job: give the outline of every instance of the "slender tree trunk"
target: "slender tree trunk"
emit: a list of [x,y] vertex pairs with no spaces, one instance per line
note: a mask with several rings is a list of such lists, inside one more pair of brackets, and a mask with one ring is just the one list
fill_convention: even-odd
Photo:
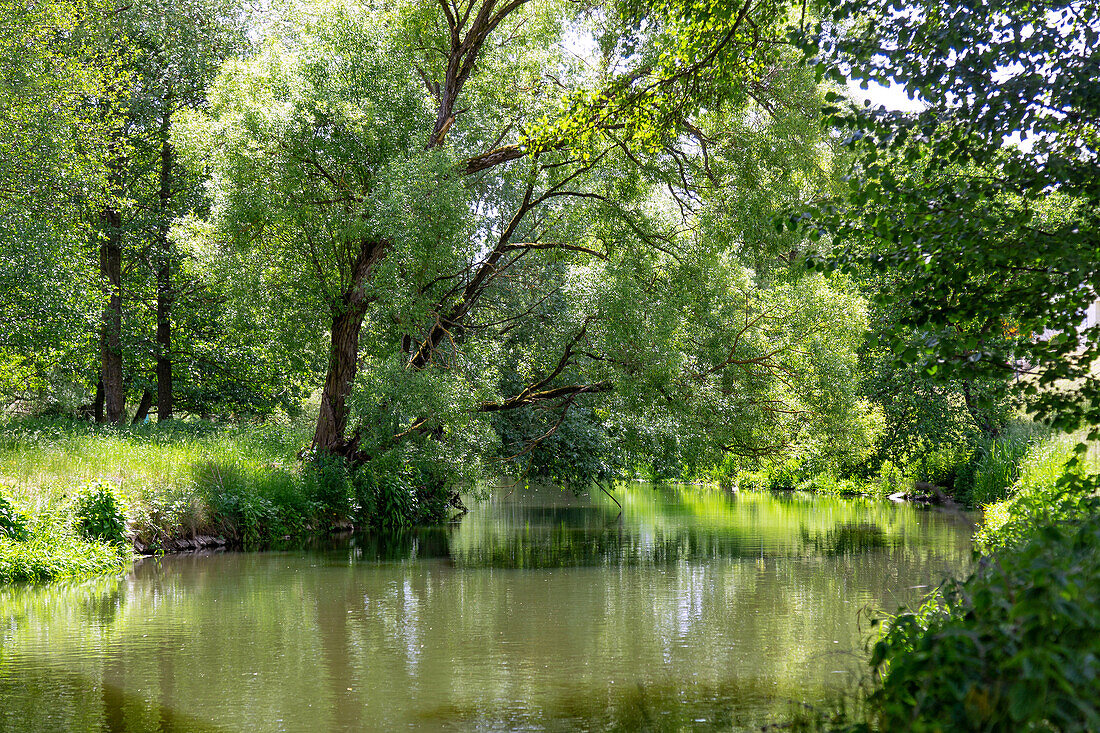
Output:
[[105,399],[102,378],[97,380],[95,396],[93,403],[93,416],[96,423],[104,423],[104,409]]
[[972,419],[982,432],[991,438],[997,438],[1001,431],[994,421],[988,409],[981,404],[979,398],[973,394],[972,388],[969,380],[962,380],[964,403]]
[[137,410],[132,420],[133,425],[141,424],[146,418],[152,403],[153,396],[150,388],[144,388]]
[[363,241],[353,266],[350,284],[337,305],[330,326],[331,337],[329,362],[313,444],[314,449],[325,452],[338,452],[347,445],[344,436],[348,420],[346,401],[356,374],[358,363],[359,336],[369,302],[364,291],[374,265],[384,252],[384,243]]
[[172,335],[170,318],[171,314],[172,296],[169,263],[164,263],[158,271],[157,314],[157,339],[158,349],[156,363],[157,401],[157,413],[158,421],[170,420],[173,416],[173,379],[171,350],[172,346],[171,339]]
[[172,258],[168,239],[173,157],[174,153],[169,138],[169,131],[173,95],[170,88],[165,99],[165,110],[162,116],[160,135],[161,139],[159,200],[160,206],[160,219],[158,223],[157,244],[159,263],[157,274],[157,345],[156,368],[157,392],[157,412],[158,422],[173,418],[172,328],[171,319],[173,296],[171,277]]
[[121,302],[121,213],[109,206],[100,214],[103,220],[105,237],[100,246],[100,265],[107,302],[102,313],[101,350],[101,379],[104,391],[105,417],[106,422],[120,422],[124,419],[125,397],[122,374],[122,355],[121,332],[122,311]]

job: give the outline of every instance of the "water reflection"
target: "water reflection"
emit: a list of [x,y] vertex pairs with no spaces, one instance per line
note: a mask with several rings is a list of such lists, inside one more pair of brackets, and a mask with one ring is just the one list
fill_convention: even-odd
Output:
[[700,489],[630,485],[617,492],[624,512],[605,498],[577,499],[557,491],[503,494],[479,506],[459,524],[388,537],[353,537],[324,550],[170,558],[140,565],[126,578],[0,591],[0,730],[203,731],[450,729],[655,729],[751,727],[786,712],[792,701],[822,701],[862,669],[860,609],[908,602],[969,559],[969,528],[964,518],[874,502],[761,494],[732,495]]

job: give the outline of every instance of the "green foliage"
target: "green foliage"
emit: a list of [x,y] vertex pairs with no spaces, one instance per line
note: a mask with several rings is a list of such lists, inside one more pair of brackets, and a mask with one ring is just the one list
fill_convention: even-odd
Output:
[[27,518],[13,507],[11,503],[3,494],[6,487],[0,482],[0,536],[5,536],[16,541],[25,541],[27,537]]
[[901,491],[907,491],[912,485],[913,479],[907,475],[905,469],[892,461],[888,460],[882,464],[873,484],[875,493],[880,496],[885,497]]
[[112,572],[121,572],[133,559],[129,550],[115,543],[89,542],[66,530],[63,526],[46,522],[33,527],[25,541],[17,541],[0,536],[0,584],[24,582],[46,582],[68,577],[84,577]]
[[839,495],[855,495],[865,493],[864,487],[858,482],[833,476],[828,474],[817,474],[799,483],[798,489],[817,493]]
[[1018,469],[1019,477],[1010,489],[1008,499],[984,506],[984,521],[975,537],[978,547],[987,552],[1017,545],[1027,539],[1035,528],[1062,521],[1079,519],[1086,514],[1091,505],[1087,498],[1094,489],[1098,466],[1075,452],[1072,440],[1062,437],[1032,444],[1022,460]]
[[347,518],[351,514],[352,504],[347,463],[343,458],[335,456],[314,455],[303,468],[304,495],[317,506],[330,522]]
[[453,509],[459,507],[455,488],[457,476],[435,464],[421,460],[411,460],[408,452],[394,450],[380,453],[357,469],[351,476],[351,484],[357,505],[357,516],[364,525],[386,531],[390,531],[418,525],[443,522],[449,518]]
[[287,538],[298,538],[312,527],[324,531],[330,526],[332,518],[321,504],[311,500],[304,489],[308,484],[298,476],[238,460],[234,461],[214,458],[192,466],[196,494],[206,508],[203,513],[208,516],[205,525],[213,534],[222,534],[247,549],[262,549]]
[[1029,445],[1026,441],[1015,440],[1011,435],[990,440],[979,445],[973,468],[973,478],[969,493],[969,502],[975,506],[984,506],[1007,498],[1010,489],[1016,482],[1019,475],[1020,463],[1028,451]]
[[1018,546],[1002,548],[966,580],[946,585],[941,599],[915,613],[904,613],[892,619],[882,640],[875,645],[872,663],[882,680],[869,701],[881,728],[926,731],[950,729],[1002,731],[1033,730],[1088,731],[1100,727],[1100,699],[1096,695],[1100,638],[1094,631],[1100,619],[1100,508],[1095,499],[1087,499],[1077,520],[1032,524],[1029,538]]
[[96,527],[108,533],[116,531],[121,527],[117,504],[109,488],[98,486],[85,487],[90,500],[84,513],[80,513],[81,503],[61,499],[56,503],[42,508],[28,504],[20,487],[0,484],[0,491],[14,498],[0,494],[0,584],[19,582],[42,582],[67,577],[78,577],[122,570],[132,558],[132,553],[124,542],[90,536]]
[[126,529],[125,516],[121,503],[110,485],[97,481],[86,485],[79,490],[73,500],[72,512],[77,531],[88,540],[97,540],[120,544],[126,542]]
[[[806,47],[841,84],[848,75],[866,82],[897,83],[926,103],[919,113],[901,114],[881,109],[833,108],[832,125],[847,131],[857,162],[849,174],[849,194],[824,203],[811,218],[813,230],[830,237],[832,247],[821,263],[854,271],[890,272],[899,275],[878,299],[904,305],[908,314],[891,330],[890,347],[904,363],[916,365],[941,382],[976,380],[1027,396],[1030,410],[1064,431],[1090,425],[1093,439],[1100,435],[1100,374],[1092,368],[1100,353],[1100,324],[1083,325],[1085,310],[1099,299],[1100,188],[1095,187],[1100,98],[1077,90],[1092,88],[1091,57],[1100,17],[1071,0],[1044,3],[998,0],[977,6],[962,2],[918,1],[900,10],[864,0],[847,0],[830,7],[831,16]],[[1013,379],[1022,361],[1033,376],[1017,383]],[[1025,37],[1029,53],[1018,54]]]
[[400,529],[414,524],[418,518],[417,498],[411,475],[406,466],[401,466],[399,453],[391,452],[378,457],[367,463],[356,472],[354,483],[360,514],[371,525],[383,530]]

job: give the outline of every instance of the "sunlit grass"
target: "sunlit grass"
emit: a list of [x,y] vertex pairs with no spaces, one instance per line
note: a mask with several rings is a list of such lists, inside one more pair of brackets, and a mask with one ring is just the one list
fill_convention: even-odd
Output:
[[[17,512],[28,518],[34,530],[25,542],[8,537],[0,547],[0,581],[45,579],[94,573],[117,567],[125,558],[114,550],[81,540],[72,532],[71,502],[82,487],[97,482],[107,485],[122,502],[131,536],[154,548],[166,540],[204,533],[237,533],[241,518],[256,525],[277,517],[281,520],[303,510],[301,469],[295,455],[305,440],[305,428],[285,421],[254,425],[215,426],[205,423],[180,423],[126,427],[39,420],[0,424],[0,490]],[[252,526],[251,539],[260,540],[261,527]]]

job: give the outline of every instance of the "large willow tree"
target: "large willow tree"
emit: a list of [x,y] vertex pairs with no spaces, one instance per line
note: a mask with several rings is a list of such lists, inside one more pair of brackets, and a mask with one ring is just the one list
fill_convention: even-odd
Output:
[[669,439],[704,451],[756,455],[783,450],[812,432],[844,446],[861,410],[854,397],[854,346],[862,328],[862,308],[843,281],[805,273],[799,266],[805,245],[791,234],[776,234],[770,217],[825,186],[831,146],[818,133],[816,86],[782,41],[797,12],[778,2],[577,5],[553,0],[302,4],[266,19],[261,52],[225,67],[211,93],[209,114],[193,115],[177,129],[177,143],[210,171],[214,215],[191,246],[221,252],[236,272],[262,272],[264,286],[253,298],[300,334],[327,332],[328,361],[313,447],[357,462],[412,445],[468,467],[495,439],[488,416],[519,410],[538,411],[540,429],[525,438],[529,447],[555,433],[573,407],[582,406],[621,441],[639,448]]

